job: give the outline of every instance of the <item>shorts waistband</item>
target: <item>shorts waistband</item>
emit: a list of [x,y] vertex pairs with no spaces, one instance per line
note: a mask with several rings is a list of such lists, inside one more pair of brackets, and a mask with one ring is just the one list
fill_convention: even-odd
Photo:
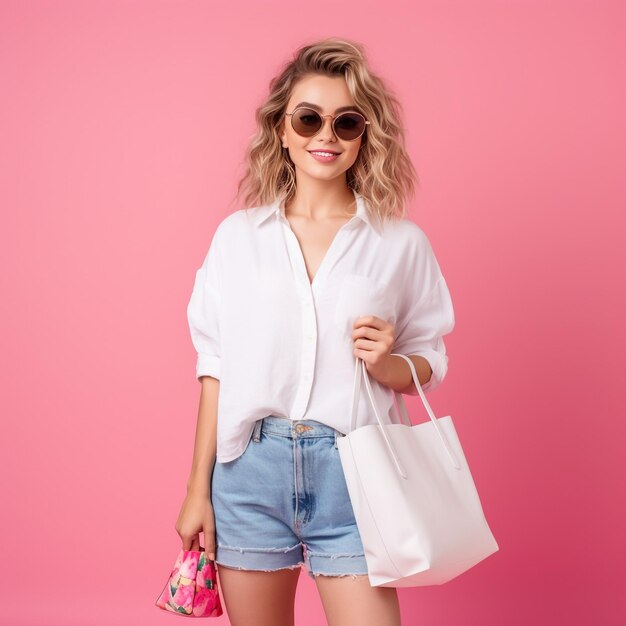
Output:
[[333,437],[342,436],[343,434],[332,427],[312,419],[296,420],[273,415],[269,415],[259,419],[255,425],[254,434],[256,437],[261,432],[292,438],[327,437]]

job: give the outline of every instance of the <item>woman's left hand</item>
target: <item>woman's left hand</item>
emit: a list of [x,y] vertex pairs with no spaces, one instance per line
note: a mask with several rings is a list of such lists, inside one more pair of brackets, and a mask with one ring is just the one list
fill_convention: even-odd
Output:
[[395,327],[390,323],[378,317],[372,315],[356,318],[353,328],[352,337],[354,344],[353,354],[365,362],[367,371],[376,379],[384,379],[389,358],[395,339]]

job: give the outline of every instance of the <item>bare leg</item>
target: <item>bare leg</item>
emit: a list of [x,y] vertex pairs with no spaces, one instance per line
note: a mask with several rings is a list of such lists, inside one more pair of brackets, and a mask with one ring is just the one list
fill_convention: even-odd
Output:
[[291,568],[269,571],[257,571],[237,569],[218,564],[218,583],[225,609],[232,626],[294,626],[294,606],[297,583],[301,570],[301,565]]
[[400,609],[396,587],[371,587],[368,575],[346,575],[336,576],[316,575],[315,580],[321,599],[329,626],[352,626],[356,623],[360,626],[401,626]]

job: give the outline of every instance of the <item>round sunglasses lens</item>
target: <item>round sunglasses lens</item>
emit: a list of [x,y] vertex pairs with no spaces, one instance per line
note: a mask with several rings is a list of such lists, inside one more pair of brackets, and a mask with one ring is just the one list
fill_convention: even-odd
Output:
[[291,117],[294,130],[299,134],[303,136],[312,136],[321,128],[321,118],[317,112],[312,109],[298,109]]
[[363,133],[365,125],[365,120],[361,115],[354,113],[345,113],[336,118],[335,123],[335,132],[340,139],[347,140],[354,140],[360,136]]

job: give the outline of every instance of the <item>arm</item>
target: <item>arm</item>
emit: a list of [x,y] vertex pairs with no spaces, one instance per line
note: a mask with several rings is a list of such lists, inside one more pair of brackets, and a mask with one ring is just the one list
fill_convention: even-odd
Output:
[[455,325],[455,315],[451,297],[447,284],[429,241],[422,231],[418,230],[417,245],[408,256],[407,263],[408,275],[405,279],[405,287],[401,293],[396,326],[393,330],[394,336],[392,344],[380,369],[383,383],[401,393],[408,395],[417,395],[417,390],[413,381],[408,363],[399,357],[393,357],[392,353],[400,353],[410,358],[414,366],[422,391],[427,392],[436,389],[445,378],[448,367],[448,358],[443,337],[451,332]]
[[196,377],[201,382],[201,392],[197,420],[193,458],[187,482],[187,494],[183,502],[175,527],[182,540],[184,549],[198,550],[200,546],[200,532],[204,534],[204,548],[211,560],[215,560],[216,546],[215,523],[211,498],[211,482],[216,460],[217,445],[218,405],[220,386],[220,372],[221,358],[219,325],[221,296],[221,278],[218,240],[219,226],[201,267],[197,270],[191,297],[187,308],[188,320],[192,341],[197,352]]
[[210,483],[216,457],[217,423],[217,413],[220,382],[217,378],[203,375],[200,379],[202,385],[199,406],[191,471],[187,483],[187,493],[196,492],[202,495],[210,496]]
[[187,309],[188,321],[193,344],[197,352],[196,377],[201,382],[201,392],[198,413],[192,466],[187,483],[187,491],[210,497],[210,483],[216,459],[217,439],[217,419],[220,382],[221,355],[219,314],[221,298],[221,274],[220,265],[218,228],[201,267],[197,270],[190,300]]
[[175,527],[182,540],[184,550],[200,550],[200,532],[204,534],[204,548],[211,560],[215,560],[216,544],[215,523],[210,492],[210,484],[216,456],[216,437],[217,411],[219,392],[219,379],[204,375],[200,379],[202,385],[192,466],[187,485],[187,493],[182,505]]

